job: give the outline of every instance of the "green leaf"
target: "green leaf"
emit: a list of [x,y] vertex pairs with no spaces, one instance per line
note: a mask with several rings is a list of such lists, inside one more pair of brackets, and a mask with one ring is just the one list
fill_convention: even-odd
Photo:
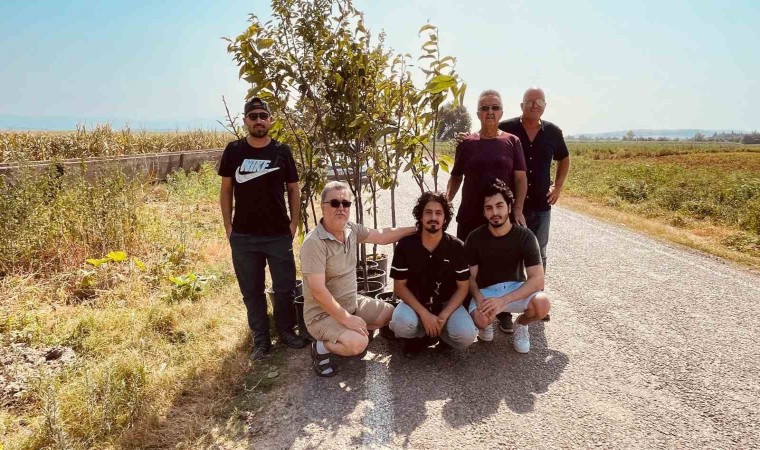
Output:
[[433,25],[428,23],[428,24],[425,25],[421,27],[418,33],[418,36],[422,34],[425,31],[430,30],[434,30],[437,28]]
[[127,259],[127,255],[124,251],[120,251],[112,252],[114,251],[107,253],[106,257],[116,262],[121,262]]
[[257,41],[257,45],[259,49],[265,49],[271,47],[275,43],[274,39],[269,38],[265,38]]
[[98,267],[103,264],[104,264],[109,262],[113,260],[107,257],[106,258],[96,259],[87,259],[86,262],[94,266],[94,267]]
[[145,270],[146,268],[145,264],[139,259],[135,257],[132,257],[132,262],[141,270]]

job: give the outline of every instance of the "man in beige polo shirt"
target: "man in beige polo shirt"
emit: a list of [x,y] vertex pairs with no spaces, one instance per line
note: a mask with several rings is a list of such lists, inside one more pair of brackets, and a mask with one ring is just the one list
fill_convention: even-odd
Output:
[[311,348],[313,367],[318,376],[329,377],[337,373],[334,355],[348,356],[359,355],[365,350],[373,331],[389,324],[394,307],[382,301],[357,294],[356,270],[357,258],[357,247],[359,243],[389,244],[415,232],[415,227],[372,229],[349,221],[351,203],[349,188],[345,183],[335,181],[327,184],[320,195],[323,218],[318,226],[307,235],[301,249],[301,271],[304,277],[304,318],[308,331],[316,339]]

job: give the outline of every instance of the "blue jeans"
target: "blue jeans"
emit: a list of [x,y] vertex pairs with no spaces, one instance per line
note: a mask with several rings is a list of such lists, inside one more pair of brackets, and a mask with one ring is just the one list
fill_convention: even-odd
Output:
[[[451,315],[448,319],[440,336],[441,339],[452,347],[458,349],[463,349],[472,344],[476,338],[478,331],[472,319],[464,307],[460,305]],[[400,338],[413,338],[422,337],[426,335],[423,325],[419,317],[413,309],[402,301],[394,310],[389,327]]]
[[244,303],[246,307],[248,323],[253,333],[254,345],[258,347],[267,347],[272,345],[269,336],[269,320],[267,312],[267,301],[265,293],[265,267],[269,265],[274,290],[273,313],[277,334],[292,334],[294,323],[295,264],[291,236],[256,236],[232,232],[230,239],[233,264]]
[[543,264],[544,272],[546,272],[547,258],[546,249],[548,244],[550,224],[551,210],[543,211],[533,211],[529,210],[524,212],[527,226],[533,233],[536,237],[538,241],[541,256]]

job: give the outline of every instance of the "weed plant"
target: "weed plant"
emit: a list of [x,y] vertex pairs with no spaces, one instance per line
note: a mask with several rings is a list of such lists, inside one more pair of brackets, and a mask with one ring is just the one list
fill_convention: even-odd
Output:
[[[249,338],[244,311],[230,265],[229,249],[218,212],[218,179],[212,166],[205,166],[197,173],[173,175],[165,184],[151,185],[128,179],[113,172],[90,183],[77,175],[24,177],[12,185],[2,185],[2,258],[4,274],[0,277],[0,349],[21,345],[34,348],[59,345],[73,348],[77,360],[61,372],[40,371],[30,381],[23,395],[0,409],[0,441],[7,448],[31,449],[35,448],[173,447],[189,440],[200,442],[216,421],[215,413],[232,405],[247,407],[268,383],[260,384],[250,378],[258,376],[248,359]],[[3,368],[0,375],[11,375],[10,368]]]

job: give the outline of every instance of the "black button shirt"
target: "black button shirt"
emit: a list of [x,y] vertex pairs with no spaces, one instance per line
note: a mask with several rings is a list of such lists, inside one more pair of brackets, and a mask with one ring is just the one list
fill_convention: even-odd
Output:
[[421,231],[400,240],[394,252],[390,275],[395,280],[407,280],[407,286],[417,300],[431,312],[438,315],[444,306],[456,291],[458,281],[464,281],[469,279],[469,267],[467,263],[463,242],[447,233],[443,233],[443,237],[433,252],[429,252],[422,244]]
[[562,130],[551,122],[541,120],[541,127],[532,143],[520,120],[520,116],[503,121],[499,124],[499,129],[519,137],[526,160],[528,188],[524,205],[524,210],[544,211],[549,210],[551,206],[546,199],[551,183],[551,165],[552,159],[559,161],[569,156],[568,149],[564,140]]

